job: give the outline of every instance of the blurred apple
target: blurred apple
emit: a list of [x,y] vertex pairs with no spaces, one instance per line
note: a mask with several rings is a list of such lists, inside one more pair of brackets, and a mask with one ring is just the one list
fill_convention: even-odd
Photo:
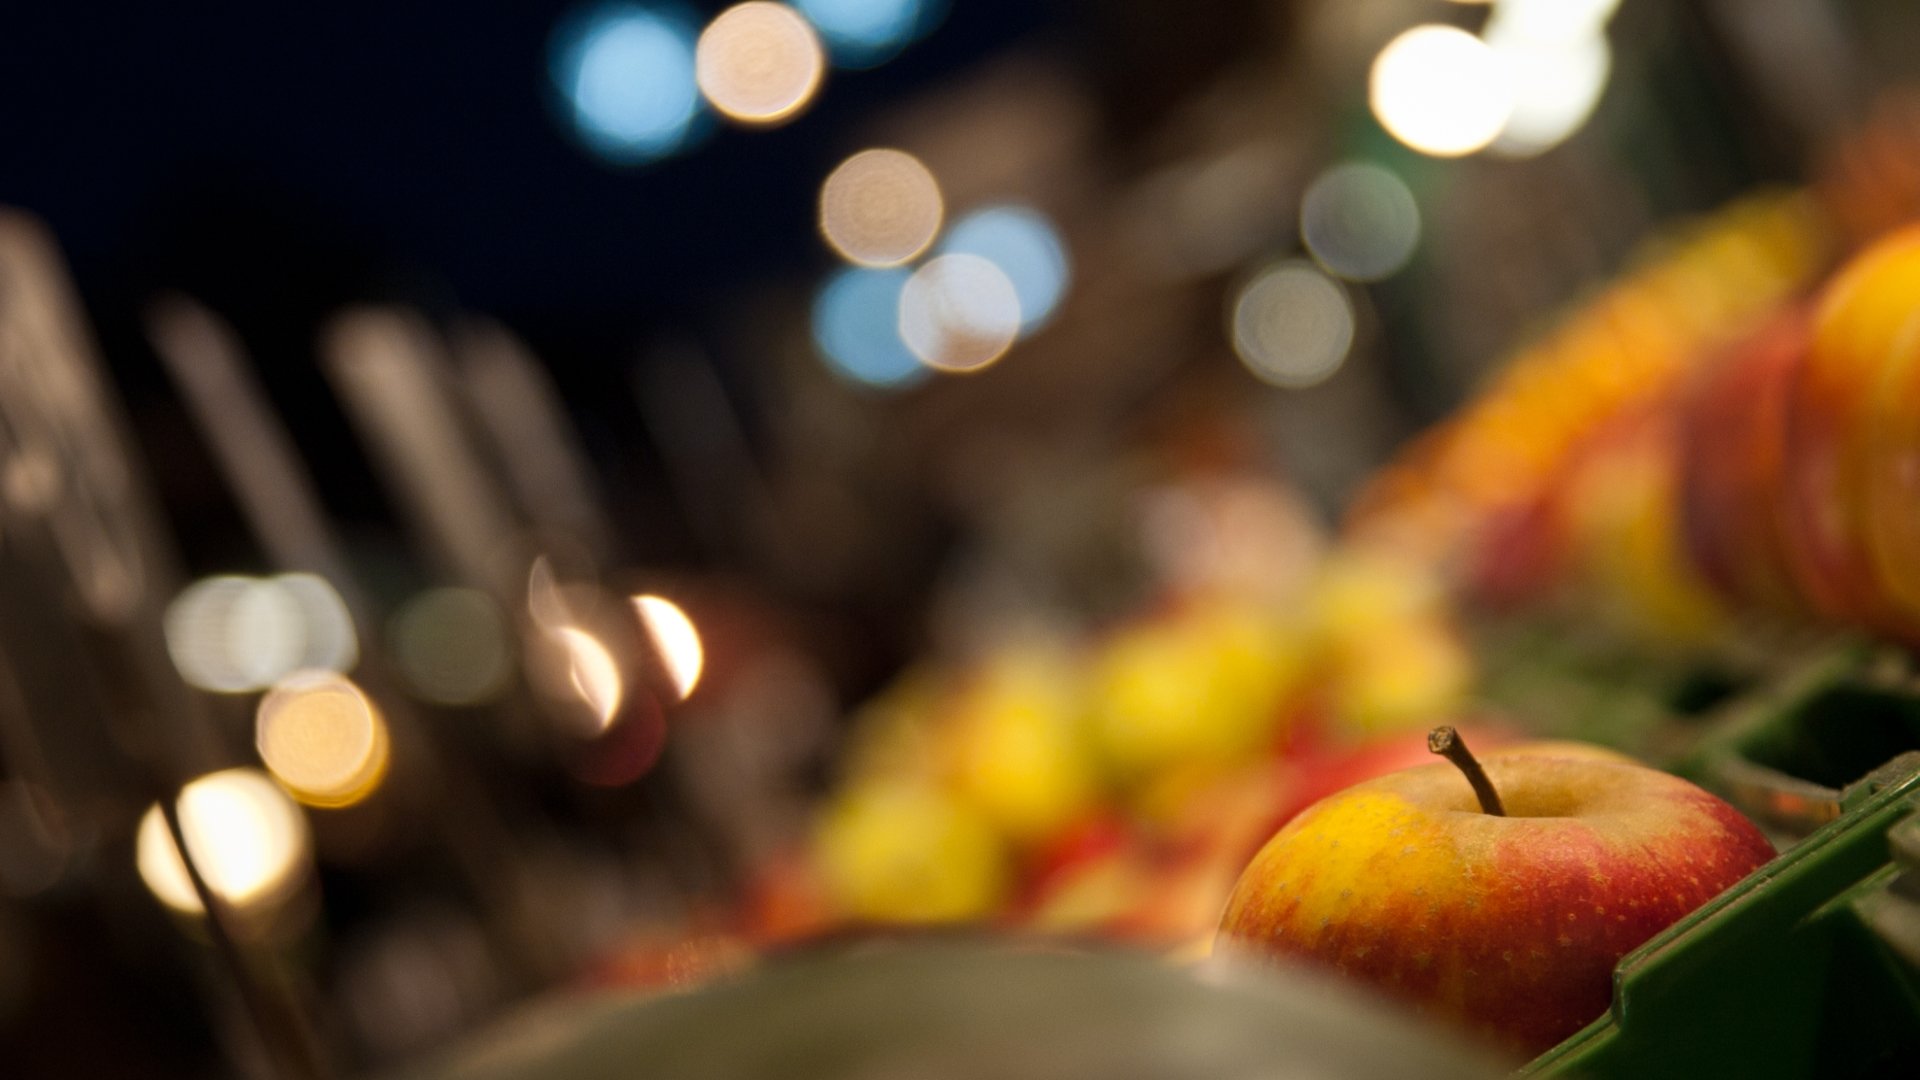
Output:
[[1080,677],[1072,656],[1057,645],[1024,642],[987,660],[947,709],[942,746],[954,789],[1015,845],[1032,846],[1057,832],[1093,805],[1097,792],[1090,755],[1082,741],[1083,698]]
[[1297,685],[1304,655],[1284,620],[1259,607],[1219,600],[1196,601],[1123,629],[1105,644],[1095,668],[1091,724],[1092,740],[1103,762],[1124,782],[1132,784],[1167,769],[1189,766],[1204,768],[1227,767],[1254,756],[1271,743],[1284,716],[1283,703]]
[[1808,345],[1809,325],[1805,310],[1791,305],[1706,366],[1681,396],[1680,505],[1687,549],[1702,575],[1726,597],[1752,608],[1791,615],[1805,610],[1789,566],[1780,513],[1785,490],[1787,399]]
[[1009,888],[1007,854],[996,830],[980,812],[938,788],[910,781],[882,780],[861,784],[839,794],[818,826],[816,849],[821,877],[829,899],[851,919],[887,923],[939,923],[982,919],[998,909]]
[[1896,621],[1877,595],[1865,542],[1866,422],[1874,395],[1881,392],[1881,376],[1895,349],[1920,318],[1912,299],[1920,290],[1920,224],[1888,234],[1849,261],[1820,292],[1813,311],[1812,341],[1790,395],[1787,429],[1787,487],[1783,521],[1801,586],[1823,616],[1883,628]]

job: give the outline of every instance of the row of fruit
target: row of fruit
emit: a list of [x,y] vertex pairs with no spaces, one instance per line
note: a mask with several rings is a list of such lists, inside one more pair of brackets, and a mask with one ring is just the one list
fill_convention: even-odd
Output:
[[1729,612],[1850,627],[1911,645],[1920,638],[1920,406],[1920,227],[1891,232],[1848,260],[1809,296],[1784,297],[1760,322],[1729,344],[1706,353],[1686,378],[1650,389],[1642,399],[1621,407],[1559,455],[1545,481],[1523,498],[1482,509],[1462,550],[1470,591],[1489,602],[1535,601],[1563,588],[1668,637],[1710,639],[1726,627]]
[[1354,503],[1348,531],[1353,541],[1413,551],[1436,565],[1447,565],[1469,547],[1485,524],[1519,511],[1556,486],[1579,449],[1625,415],[1670,393],[1715,345],[1759,323],[1812,280],[1828,260],[1828,225],[1818,202],[1802,193],[1754,195],[1648,245],[1634,267],[1571,312],[1502,365],[1495,380],[1452,418],[1425,434],[1375,477]]
[[[1329,778],[1356,779],[1331,759],[1353,755],[1352,746],[1429,725],[1456,713],[1470,678],[1468,659],[1433,586],[1406,568],[1371,560],[1333,559],[1294,604],[1271,605],[1219,594],[1185,596],[1117,630],[1079,640],[1016,640],[956,669],[910,673],[858,716],[842,779],[815,832],[812,865],[832,916],[859,924],[987,921],[1063,933],[1089,933],[1171,947],[1205,939],[1240,868],[1281,819],[1328,789]],[[1418,756],[1419,735],[1398,736]]]

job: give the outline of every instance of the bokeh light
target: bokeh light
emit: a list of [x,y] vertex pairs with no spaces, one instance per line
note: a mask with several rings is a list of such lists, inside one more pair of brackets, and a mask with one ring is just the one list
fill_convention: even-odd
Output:
[[163,622],[169,652],[182,677],[193,685],[215,692],[242,693],[262,689],[299,667],[348,671],[358,659],[357,639],[344,602],[329,584],[314,575],[293,574],[264,579],[233,575],[212,576],[191,584],[170,603]]
[[564,650],[570,685],[589,709],[594,721],[592,734],[604,733],[617,718],[624,696],[624,683],[617,664],[607,647],[593,635],[578,627],[563,626],[551,631],[553,638]]
[[821,233],[839,255],[858,265],[877,267],[892,266],[907,262],[929,249],[943,222],[944,205],[937,181],[921,161],[905,151],[881,148],[858,152],[839,164],[822,184],[819,207]]
[[269,771],[300,803],[336,809],[363,801],[380,786],[390,763],[390,738],[383,716],[354,682],[332,672],[305,671],[286,677],[262,698],[256,710],[256,747]]
[[276,575],[268,583],[290,594],[300,613],[303,647],[296,667],[338,672],[351,671],[358,661],[359,645],[351,614],[337,590],[322,577],[306,573]]
[[795,116],[813,101],[825,70],[825,53],[811,25],[792,8],[765,0],[750,0],[719,13],[700,35],[696,47],[696,80],[702,94],[719,113],[738,122],[759,125],[777,124]]
[[1070,271],[1065,247],[1050,220],[1035,209],[1015,204],[980,208],[953,222],[939,246],[943,253],[975,255],[995,263],[1012,284],[1019,304],[1022,336],[1040,328],[1055,311],[1069,283]]
[[260,689],[296,665],[301,651],[299,607],[292,595],[245,576],[223,575],[203,579],[188,586],[169,604],[163,623],[170,656],[183,678],[192,685],[215,692],[237,693]]
[[[300,879],[311,849],[308,828],[299,809],[265,773],[247,767],[209,773],[188,784],[178,797],[178,814],[188,850],[211,891],[242,914],[260,910],[286,899]],[[136,838],[136,864],[143,881],[161,902],[182,913],[199,914],[204,910],[159,807],[151,806],[141,821]]]
[[1528,39],[1539,42],[1570,41],[1588,38],[1601,33],[1619,5],[1620,0],[1496,0],[1486,31],[1490,39],[1497,36]]
[[796,6],[821,33],[836,65],[852,68],[871,67],[890,59],[908,44],[922,36],[936,24],[948,6],[948,0],[796,0]]
[[668,599],[655,595],[640,595],[632,600],[641,623],[658,654],[679,698],[683,700],[690,696],[698,683],[704,666],[704,650],[697,628],[683,609]]
[[701,105],[695,70],[695,36],[692,26],[677,14],[633,4],[615,3],[596,7],[565,22],[553,37],[550,65],[552,79],[566,100],[578,136],[592,150],[609,161],[632,164],[658,159],[681,149],[695,132]]
[[1491,149],[1508,157],[1527,157],[1546,151],[1572,135],[1590,118],[1604,91],[1611,68],[1611,49],[1603,32],[1563,39],[1532,38],[1513,28],[1520,24],[1497,22],[1489,27],[1486,40],[1512,73],[1517,91],[1515,106]]
[[1462,156],[1486,147],[1498,136],[1515,106],[1515,85],[1502,57],[1480,39],[1458,28],[1431,24],[1412,28],[1391,41],[1373,62],[1370,83],[1370,100],[1375,117],[1395,138],[1418,151],[1440,157]]
[[396,666],[410,689],[423,700],[442,705],[472,705],[492,700],[504,691],[511,676],[513,663],[506,617],[490,597],[477,589],[451,587],[430,589],[409,599],[392,617],[388,637]]
[[1230,327],[1232,345],[1247,368],[1261,380],[1286,388],[1301,388],[1321,382],[1338,370],[1351,348],[1355,330],[1354,310],[1342,286],[1311,265],[1289,261],[1263,270],[1243,287],[1232,304]]
[[1302,201],[1301,236],[1311,255],[1326,269],[1337,276],[1356,281],[1375,281],[1391,276],[1407,263],[1419,240],[1421,219],[1411,191],[1397,175],[1379,166],[1362,162],[1347,162],[1330,167],[1310,184]]
[[916,270],[903,287],[900,298],[899,321],[901,338],[922,362],[947,372],[978,371],[1002,357],[1017,337],[1021,324],[1020,302],[1011,279],[993,262],[973,254],[939,255]]
[[832,274],[821,287],[812,308],[812,333],[819,352],[835,372],[863,385],[895,388],[919,381],[930,374],[901,339],[898,318],[900,293],[910,274],[902,269],[867,269],[847,266]]

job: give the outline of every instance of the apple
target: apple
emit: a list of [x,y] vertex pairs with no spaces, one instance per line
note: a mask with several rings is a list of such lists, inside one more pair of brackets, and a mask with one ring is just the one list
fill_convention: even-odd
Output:
[[1796,587],[1779,516],[1787,465],[1785,439],[1788,398],[1807,348],[1810,329],[1808,314],[1801,305],[1791,305],[1704,367],[1680,397],[1680,506],[1686,547],[1696,567],[1723,595],[1753,608],[1789,615],[1802,614],[1806,606]]
[[1612,971],[1620,957],[1769,860],[1774,851],[1759,830],[1725,802],[1677,777],[1600,754],[1543,747],[1493,752],[1475,763],[1449,728],[1436,728],[1429,739],[1456,762],[1425,765],[1362,783],[1315,804],[1273,837],[1242,874],[1226,906],[1215,950],[1227,957],[1260,960],[1304,959],[1361,980],[1436,1017],[1451,1019],[1523,1053],[1538,1054],[1601,1015],[1609,1007]]
[[[1277,774],[1271,788],[1274,798],[1265,809],[1265,827],[1244,854],[1249,859],[1268,838],[1309,807],[1355,784],[1434,761],[1423,741],[1400,734],[1370,737],[1358,743],[1317,748],[1292,759],[1280,759],[1272,765]],[[1476,746],[1493,747],[1510,745],[1517,736],[1495,722],[1474,721],[1459,728]]]
[[1787,410],[1784,530],[1800,583],[1821,615],[1880,628],[1892,619],[1881,602],[1866,549],[1865,458],[1869,413],[1891,355],[1920,319],[1910,299],[1920,287],[1920,224],[1889,233],[1846,263],[1822,289],[1813,307],[1810,345],[1791,388]]

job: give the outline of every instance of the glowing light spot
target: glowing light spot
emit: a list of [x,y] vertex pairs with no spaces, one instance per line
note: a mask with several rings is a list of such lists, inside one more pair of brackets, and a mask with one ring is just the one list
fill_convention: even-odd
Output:
[[821,33],[836,63],[844,67],[859,68],[874,66],[894,56],[906,45],[925,34],[945,13],[948,0],[796,0],[796,5]]
[[1352,343],[1355,328],[1353,308],[1343,288],[1315,268],[1301,263],[1286,263],[1264,270],[1242,289],[1233,303],[1230,328],[1233,346],[1247,368],[1260,379],[1281,387],[1296,388],[1313,385],[1329,377],[1344,362]]
[[351,615],[337,590],[323,578],[313,574],[295,573],[275,576],[268,583],[290,595],[299,611],[302,634],[302,651],[296,667],[338,672],[350,671],[358,661],[359,647]]
[[550,631],[564,625],[570,625],[573,618],[570,604],[550,561],[544,554],[533,559],[528,576],[527,599],[528,613],[538,627]]
[[1619,5],[1620,0],[1497,0],[1487,26],[1488,38],[1499,36],[1511,39],[1529,39],[1539,42],[1566,42],[1588,38],[1601,33]]
[[552,77],[569,105],[576,132],[588,148],[616,163],[638,163],[664,157],[683,147],[694,133],[700,100],[695,78],[694,33],[684,19],[638,5],[616,3],[601,6],[563,24],[554,37],[550,65]]
[[[289,896],[309,855],[310,842],[305,820],[293,802],[266,774],[248,767],[211,773],[194,780],[180,793],[177,808],[187,849],[213,893],[243,913],[271,906]],[[204,911],[158,805],[144,815],[136,837],[136,864],[146,886],[168,907],[190,914]]]
[[1013,283],[997,264],[973,254],[940,255],[917,269],[902,288],[898,320],[902,339],[922,362],[939,369],[957,372],[980,370],[1001,357],[1015,340],[1021,325],[1020,305]]
[[1329,168],[1313,181],[1302,200],[1301,225],[1303,241],[1316,260],[1331,273],[1350,280],[1372,281],[1383,279],[1400,270],[1410,258],[1420,235],[1420,214],[1411,192],[1396,174],[1375,165],[1352,161]]
[[1525,157],[1541,153],[1567,139],[1585,123],[1596,108],[1606,86],[1611,66],[1611,50],[1603,33],[1562,40],[1544,40],[1526,37],[1496,26],[1489,29],[1487,41],[1513,74],[1517,89],[1516,104],[1491,149],[1506,157]]
[[444,705],[471,705],[497,697],[506,687],[513,668],[505,616],[487,594],[467,588],[437,588],[412,597],[394,615],[389,632],[395,663],[409,688],[423,700]]
[[995,264],[1012,283],[1020,308],[1022,337],[1040,327],[1053,314],[1069,282],[1069,266],[1065,248],[1051,222],[1041,212],[1022,206],[1006,205],[979,209],[954,222],[940,246],[941,252],[979,256]]
[[570,684],[591,711],[597,723],[593,733],[605,732],[618,715],[624,695],[624,686],[617,664],[604,644],[584,630],[571,626],[558,628],[552,632],[555,640],[565,649]]
[[241,693],[262,689],[298,667],[349,670],[358,658],[357,637],[344,604],[332,586],[314,575],[292,574],[265,580],[229,574],[207,578],[188,586],[168,607],[163,624],[170,655],[183,678],[194,685],[214,692]]
[[822,185],[819,210],[821,232],[830,246],[841,256],[858,265],[879,267],[899,265],[918,256],[932,244],[943,221],[944,205],[937,182],[927,167],[911,154],[893,149],[873,149],[854,154],[835,168]]
[[318,807],[344,807],[362,801],[376,790],[386,775],[390,759],[390,737],[383,718],[361,689],[348,678],[328,672],[300,672],[280,681],[260,702],[256,711],[256,746],[266,767],[297,800]]
[[824,51],[810,24],[790,7],[764,0],[750,0],[719,13],[701,34],[696,46],[696,76],[699,89],[716,110],[730,118],[747,124],[772,125],[791,118],[810,104],[821,83],[825,65]]
[[299,601],[288,591],[253,578],[223,575],[200,580],[182,591],[169,606],[163,620],[170,655],[183,678],[191,684],[214,692],[237,693],[260,689],[299,664],[305,643]]
[[1478,38],[1457,28],[1426,24],[1406,31],[1389,43],[1377,57],[1371,70],[1370,99],[1375,118],[1397,139],[1416,150],[1441,158],[1465,155],[1485,147],[1497,137],[1515,106],[1515,86],[1503,58]]
[[874,270],[851,267],[841,269],[827,279],[817,296],[812,311],[812,332],[818,350],[834,371],[862,384],[884,387],[898,387],[921,380],[929,374],[901,339],[898,318],[900,293],[910,274],[900,269]]
[[693,622],[680,607],[665,598],[653,595],[641,595],[633,598],[633,603],[642,624],[660,656],[680,699],[685,700],[697,686],[703,669],[704,653],[701,639]]

